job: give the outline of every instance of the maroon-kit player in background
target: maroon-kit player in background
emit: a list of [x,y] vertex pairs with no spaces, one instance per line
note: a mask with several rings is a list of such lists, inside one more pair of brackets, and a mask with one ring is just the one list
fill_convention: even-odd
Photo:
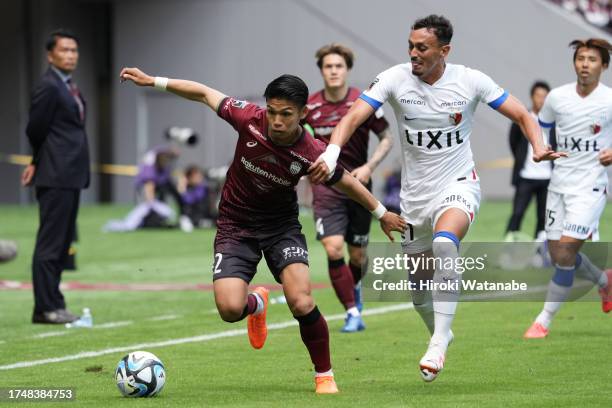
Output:
[[[325,144],[310,137],[298,123],[307,115],[308,89],[302,80],[292,75],[284,75],[271,82],[265,90],[266,110],[248,102],[228,97],[220,92],[197,82],[148,76],[137,68],[124,68],[120,73],[121,80],[130,80],[141,86],[152,86],[207,105],[235,128],[239,135],[233,161],[228,172],[219,207],[213,269],[213,285],[217,309],[222,319],[228,322],[237,322],[248,316],[247,324],[250,343],[256,349],[263,347],[267,336],[266,317],[269,291],[260,286],[249,294],[248,285],[256,273],[257,266],[263,255],[276,281],[281,283],[289,308],[299,324],[300,334],[314,364],[316,393],[338,393],[333,375],[329,347],[329,335],[327,323],[312,299],[308,265],[308,251],[298,218],[298,207],[295,186],[315,159],[325,150]],[[372,212],[380,221],[383,230],[391,240],[391,231],[403,232],[407,226],[401,217],[387,211],[369,192],[363,185],[343,169],[338,169],[326,183],[333,184]]]
[[[321,241],[327,255],[329,276],[338,298],[345,308],[347,314],[342,332],[357,332],[365,329],[361,314],[362,307],[361,296],[361,279],[366,267],[366,247],[368,243],[372,215],[364,207],[352,200],[336,188],[324,184],[313,185],[313,206],[317,239]],[[350,49],[340,44],[332,43],[319,49],[315,55],[324,83],[325,88],[309,96],[308,103],[308,114],[305,121],[311,127],[315,137],[327,144],[332,131],[360,95],[361,91],[347,85],[348,72],[353,67],[354,55]],[[341,166],[348,171],[371,191],[371,173],[385,157],[393,145],[392,135],[388,123],[383,116],[381,108],[359,127],[342,149],[338,160]],[[368,161],[368,147],[370,130],[379,137],[379,144]],[[349,257],[349,264],[345,264],[344,251],[346,241]]]

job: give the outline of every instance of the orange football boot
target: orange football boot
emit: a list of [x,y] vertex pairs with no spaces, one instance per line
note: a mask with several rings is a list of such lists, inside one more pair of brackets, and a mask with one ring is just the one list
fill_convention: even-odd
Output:
[[612,309],[612,269],[603,272],[608,276],[608,283],[606,287],[599,289],[599,293],[602,299],[602,311],[605,313],[609,313]]
[[315,376],[315,386],[316,386],[315,390],[316,394],[334,394],[339,392],[338,388],[334,379],[334,375],[327,375],[325,376]]
[[266,319],[269,295],[269,290],[263,287],[258,287],[253,290],[253,292],[259,295],[263,301],[264,305],[263,311],[257,315],[253,314],[249,315],[247,319],[247,324],[249,341],[253,348],[260,349],[264,346],[267,336],[267,330]]
[[533,339],[544,338],[548,335],[549,331],[549,330],[544,327],[544,326],[537,322],[534,322],[525,333],[523,337],[526,339]]

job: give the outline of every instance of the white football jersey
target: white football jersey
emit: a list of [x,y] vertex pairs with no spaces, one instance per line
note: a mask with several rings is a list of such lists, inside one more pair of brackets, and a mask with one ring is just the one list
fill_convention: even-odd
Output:
[[549,190],[559,193],[570,193],[602,188],[607,187],[608,179],[606,169],[599,161],[599,154],[601,150],[612,147],[612,89],[601,83],[585,98],[581,97],[576,90],[577,83],[573,82],[554,89],[549,93],[539,114],[540,125],[544,128],[556,127],[557,151],[568,153],[569,157],[555,160]]
[[360,97],[376,110],[387,100],[393,108],[396,116],[403,153],[402,168],[402,186],[400,195],[402,203],[402,210],[407,211],[410,206],[419,205],[432,199],[448,184],[466,177],[475,176],[470,140],[474,113],[479,102],[487,103],[496,110],[507,98],[508,94],[488,76],[479,71],[461,65],[447,64],[444,73],[440,79],[431,86],[412,74],[412,68],[410,62],[392,67],[378,75],[374,81]]

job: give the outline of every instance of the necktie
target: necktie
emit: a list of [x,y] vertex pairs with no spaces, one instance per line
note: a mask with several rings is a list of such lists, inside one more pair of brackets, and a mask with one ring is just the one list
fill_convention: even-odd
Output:
[[81,121],[84,121],[85,115],[84,109],[84,105],[80,96],[80,93],[76,84],[69,78],[66,82],[68,85],[70,92],[72,95],[78,106],[79,112],[80,117]]

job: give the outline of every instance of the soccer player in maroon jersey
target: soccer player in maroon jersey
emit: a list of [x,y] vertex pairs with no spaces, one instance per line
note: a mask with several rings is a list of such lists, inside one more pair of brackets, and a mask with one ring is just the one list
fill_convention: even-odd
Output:
[[[130,80],[140,86],[152,86],[207,105],[239,132],[234,158],[228,172],[219,207],[213,271],[215,301],[221,318],[228,322],[237,322],[248,316],[249,341],[254,348],[262,348],[267,337],[266,316],[269,292],[261,286],[249,294],[248,285],[254,276],[262,254],[276,281],[282,284],[289,308],[299,324],[301,337],[314,364],[316,393],[338,393],[331,366],[327,323],[315,304],[311,292],[306,241],[298,219],[298,208],[295,186],[313,162],[325,149],[325,144],[307,135],[299,123],[307,115],[308,88],[302,80],[292,75],[284,75],[271,82],[265,90],[266,110],[245,101],[229,97],[214,89],[193,81],[148,76],[137,68],[124,68],[120,73],[121,80]],[[403,232],[407,225],[400,217],[387,211],[358,180],[340,168],[329,179],[328,184],[333,184],[371,211],[380,220],[383,231],[392,240],[391,231]]]
[[[317,239],[321,241],[327,255],[329,276],[338,298],[345,308],[347,315],[342,332],[357,332],[365,329],[361,314],[361,280],[366,260],[365,252],[368,243],[371,220],[371,213],[336,188],[323,184],[313,185],[313,205]],[[347,84],[348,74],[353,65],[354,57],[352,50],[340,44],[333,43],[322,47],[314,54],[324,82],[324,89],[310,95],[308,102],[308,114],[305,121],[311,127],[316,138],[328,144],[332,131],[360,95],[362,91]],[[380,108],[360,126],[342,149],[338,160],[341,165],[371,191],[371,173],[385,157],[393,144],[392,134]],[[379,143],[371,158],[368,161],[368,143],[370,130],[379,137]],[[345,264],[344,253],[344,245],[346,241],[350,264]]]

